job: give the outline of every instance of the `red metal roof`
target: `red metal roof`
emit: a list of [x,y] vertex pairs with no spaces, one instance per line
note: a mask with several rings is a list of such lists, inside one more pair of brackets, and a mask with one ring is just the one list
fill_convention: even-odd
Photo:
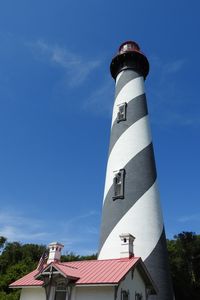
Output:
[[[138,257],[131,257],[133,258],[117,259],[97,260],[81,261],[52,263],[50,264],[60,271],[64,276],[74,278],[76,281],[76,285],[94,284],[115,284],[119,283],[131,268],[136,265],[139,260],[142,260]],[[37,277],[38,271],[36,270],[18,280],[12,283],[10,287],[38,286],[42,286],[43,281],[34,278]],[[47,265],[43,270],[47,270],[50,265]]]
[[105,284],[118,283],[136,263],[140,258],[133,257],[129,259],[117,259],[89,261],[85,264],[84,261],[80,261],[74,262],[72,264],[73,266],[78,268],[80,272],[81,275],[76,284]]
[[43,282],[44,281],[38,280],[35,279],[35,275],[39,274],[38,273],[38,270],[35,270],[21,278],[14,282],[15,283],[10,284],[10,287],[14,287],[31,286],[42,286]]

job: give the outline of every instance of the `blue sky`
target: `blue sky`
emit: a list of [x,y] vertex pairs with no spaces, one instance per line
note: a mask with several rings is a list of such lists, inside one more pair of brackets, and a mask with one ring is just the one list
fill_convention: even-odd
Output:
[[200,146],[199,55],[200,51],[199,32],[200,23],[199,14],[200,4],[196,1],[149,1],[87,0],[81,1],[73,0],[29,0],[0,1],[0,234],[7,237],[9,241],[16,241],[47,244],[52,241],[57,240],[65,244],[65,250],[83,254],[88,254],[97,250],[106,164],[109,140],[112,104],[114,97],[114,82],[109,73],[110,61],[121,43],[130,39],[138,42],[150,61],[150,73],[146,81],[146,88],[157,166],[163,211],[167,235],[169,238],[184,230],[200,233],[200,207],[199,194]]

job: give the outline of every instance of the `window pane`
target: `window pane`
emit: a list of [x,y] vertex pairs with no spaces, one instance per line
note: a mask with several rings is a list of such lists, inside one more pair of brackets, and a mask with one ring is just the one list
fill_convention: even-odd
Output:
[[122,300],[129,300],[129,292],[127,291],[122,291],[122,298],[121,296]]
[[115,175],[113,179],[113,185],[114,189],[113,194],[114,192],[113,196],[113,200],[117,199],[120,198],[118,199],[123,199],[124,197],[124,185],[125,171],[126,170],[122,169],[118,171]]
[[118,123],[122,121],[125,121],[126,119],[126,109],[127,103],[123,103],[118,106],[117,121]]
[[66,291],[56,291],[55,296],[55,300],[66,300]]

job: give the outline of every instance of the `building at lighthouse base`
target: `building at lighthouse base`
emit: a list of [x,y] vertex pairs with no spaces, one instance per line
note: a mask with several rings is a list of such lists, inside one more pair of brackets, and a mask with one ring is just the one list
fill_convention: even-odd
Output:
[[127,247],[123,239],[122,246],[121,256],[117,259],[79,261],[69,262],[61,262],[58,258],[53,261],[51,250],[49,257],[52,257],[41,268],[37,269],[16,281],[11,284],[9,288],[21,288],[20,300],[74,300],[103,300],[127,300],[129,299],[144,300],[148,299],[148,295],[157,295],[157,290],[145,266],[140,257],[136,257],[129,251],[133,247]]

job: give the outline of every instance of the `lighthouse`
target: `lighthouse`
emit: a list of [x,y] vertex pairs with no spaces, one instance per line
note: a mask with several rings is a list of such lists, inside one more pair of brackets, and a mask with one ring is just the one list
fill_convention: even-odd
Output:
[[127,233],[135,238],[134,243],[134,256],[141,256],[158,289],[158,295],[149,297],[149,299],[164,300],[173,300],[173,294],[169,272],[165,233],[157,183],[157,178],[152,140],[148,118],[148,112],[144,87],[144,83],[149,71],[149,63],[145,55],[142,53],[138,44],[132,41],[127,41],[121,45],[117,54],[112,60],[110,67],[111,74],[115,81],[115,99],[113,109],[109,150],[106,174],[101,225],[99,254],[98,259],[106,259],[119,258],[120,254],[120,247],[119,238],[123,233]]

